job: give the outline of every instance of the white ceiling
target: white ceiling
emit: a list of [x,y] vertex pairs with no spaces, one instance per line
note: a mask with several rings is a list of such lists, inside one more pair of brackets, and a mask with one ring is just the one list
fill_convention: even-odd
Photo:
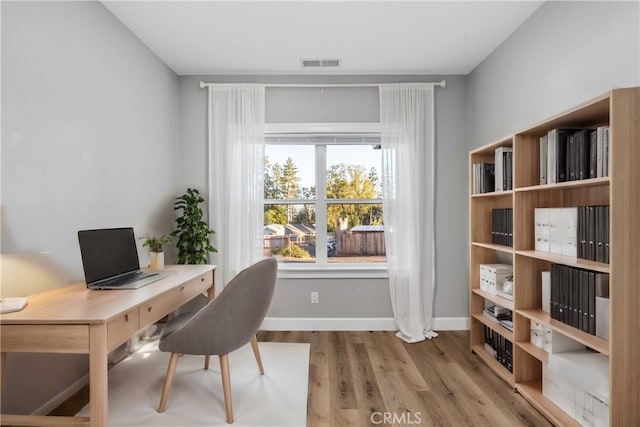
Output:
[[[104,5],[170,67],[179,75],[215,74],[468,74],[525,21],[543,2],[539,1],[244,1],[102,1]],[[341,58],[343,67],[336,69],[302,70],[300,63],[301,58]]]

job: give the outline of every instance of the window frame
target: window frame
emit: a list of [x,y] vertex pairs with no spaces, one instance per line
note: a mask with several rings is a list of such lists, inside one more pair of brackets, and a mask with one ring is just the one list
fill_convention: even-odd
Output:
[[[278,263],[282,278],[327,278],[331,277],[340,278],[388,278],[386,262],[334,263],[329,263],[326,251],[317,251],[315,263]],[[325,144],[314,144],[315,153],[315,180],[316,192],[315,199],[264,199],[264,205],[271,204],[300,204],[311,203],[315,204],[316,224],[326,224],[327,205],[347,202],[358,204],[382,204],[382,199],[326,199],[326,145],[333,145],[329,142]],[[265,138],[280,134],[380,134],[380,122],[354,122],[352,123],[266,123],[264,127]],[[327,244],[327,233],[316,233],[316,247],[325,248]],[[358,145],[353,143],[346,143],[350,145]]]

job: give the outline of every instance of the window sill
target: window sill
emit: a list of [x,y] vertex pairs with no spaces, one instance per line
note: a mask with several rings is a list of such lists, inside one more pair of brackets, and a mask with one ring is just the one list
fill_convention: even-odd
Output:
[[330,264],[322,265],[310,264],[280,263],[278,270],[278,278],[283,279],[304,279],[313,278],[326,279],[337,278],[341,279],[364,278],[388,278],[388,272],[386,263],[375,263]]

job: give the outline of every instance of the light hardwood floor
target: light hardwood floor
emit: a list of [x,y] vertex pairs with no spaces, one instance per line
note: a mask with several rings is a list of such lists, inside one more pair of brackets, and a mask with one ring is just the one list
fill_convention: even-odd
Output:
[[[331,426],[404,425],[437,426],[550,426],[547,420],[493,373],[483,362],[469,351],[469,331],[444,331],[434,340],[408,344],[395,337],[394,332],[261,332],[258,336],[259,341],[292,342],[307,342],[311,345],[307,426]],[[386,413],[388,423],[384,423]]]
[[[469,351],[469,331],[443,331],[437,339],[407,345],[391,332],[260,332],[257,340],[272,342],[310,342],[309,387],[307,425],[311,427],[374,426],[493,426],[549,426],[548,421]],[[87,403],[88,392],[86,388],[53,412],[59,415],[72,415]]]

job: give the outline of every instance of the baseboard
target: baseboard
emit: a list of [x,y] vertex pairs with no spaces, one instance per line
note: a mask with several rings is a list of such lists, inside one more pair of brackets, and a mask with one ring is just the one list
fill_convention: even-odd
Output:
[[86,374],[43,405],[34,411],[31,415],[41,415],[43,416],[48,414],[70,398],[86,385],[89,384],[89,374]]
[[470,330],[470,319],[467,317],[459,317],[455,318],[433,318],[433,328],[435,331],[456,330]]
[[[355,331],[361,330],[372,331],[392,331],[396,330],[395,322],[393,318],[289,318],[269,317],[264,319],[261,330],[274,331]],[[469,330],[469,318],[433,318],[434,330]]]

